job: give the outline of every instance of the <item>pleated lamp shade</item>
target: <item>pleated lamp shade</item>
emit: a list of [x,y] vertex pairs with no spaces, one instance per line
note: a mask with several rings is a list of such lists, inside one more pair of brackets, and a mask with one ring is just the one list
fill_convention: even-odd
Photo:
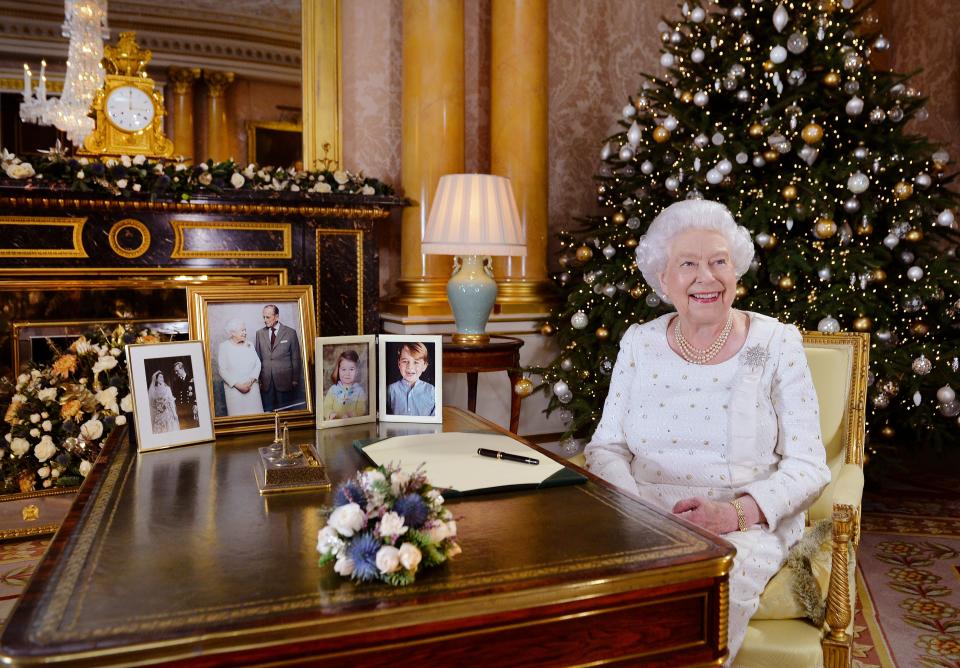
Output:
[[441,177],[431,208],[421,247],[424,254],[515,256],[526,256],[527,252],[517,208],[509,179],[499,176],[483,174],[449,174]]

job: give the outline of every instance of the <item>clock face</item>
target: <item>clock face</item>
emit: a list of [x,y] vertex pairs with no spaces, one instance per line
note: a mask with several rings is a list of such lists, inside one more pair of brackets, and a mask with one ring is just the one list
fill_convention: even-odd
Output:
[[155,113],[154,105],[150,96],[140,88],[133,86],[121,86],[112,91],[106,101],[106,113],[111,122],[120,129],[129,132],[136,132],[149,126],[153,120]]

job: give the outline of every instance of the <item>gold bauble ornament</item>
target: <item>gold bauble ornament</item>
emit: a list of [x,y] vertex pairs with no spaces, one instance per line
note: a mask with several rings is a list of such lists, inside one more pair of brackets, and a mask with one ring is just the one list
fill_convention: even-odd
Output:
[[810,123],[803,128],[801,134],[802,139],[808,144],[814,144],[818,143],[823,139],[824,129],[819,125],[815,123]]
[[872,233],[874,229],[872,223],[868,221],[861,221],[855,229],[855,233],[859,235],[868,235]]
[[549,323],[545,323],[541,325],[539,330],[540,334],[544,336],[552,336],[554,333],[554,327]]
[[585,380],[589,379],[590,375],[590,371],[586,369],[584,369],[579,372],[580,377],[584,380]]
[[776,67],[776,65],[770,60],[765,60],[762,66],[764,70],[768,72],[773,71]]
[[534,388],[533,382],[527,378],[520,378],[514,386],[514,393],[521,397],[526,397],[530,395]]
[[739,283],[736,288],[736,298],[742,298],[746,296],[748,292],[747,288]]
[[626,217],[623,212],[618,212],[612,215],[612,221],[616,224],[622,224],[626,222]]
[[765,130],[763,125],[759,123],[754,123],[749,127],[748,132],[751,137],[758,138],[763,137]]
[[814,235],[820,239],[826,239],[835,235],[837,231],[837,226],[835,222],[828,218],[820,218],[814,226]]
[[874,269],[871,273],[871,280],[876,283],[882,283],[888,278],[886,273],[883,269]]
[[790,290],[794,289],[795,285],[793,278],[789,275],[785,275],[778,281],[778,285],[781,289],[786,290]]
[[598,327],[595,333],[598,340],[603,341],[607,340],[609,337],[609,330],[602,326]]
[[902,200],[908,199],[913,193],[913,185],[905,181],[901,181],[896,183],[893,189],[894,195],[897,199]]
[[692,102],[693,98],[693,94],[689,91],[683,91],[680,97],[681,102],[688,104]]
[[923,238],[923,234],[921,230],[917,229],[914,229],[907,232],[904,238],[908,241],[913,242],[919,241]]
[[880,431],[881,436],[887,439],[892,439],[896,434],[895,430],[892,426],[888,425],[884,425]]
[[659,143],[663,143],[669,140],[671,135],[669,130],[662,125],[658,125],[652,132],[652,136],[655,142]]
[[793,185],[787,185],[781,190],[781,194],[784,200],[788,201],[792,201],[796,199],[798,195],[797,188]]
[[778,242],[778,239],[775,233],[769,233],[769,239],[763,248],[767,250],[775,248]]
[[852,326],[854,330],[858,332],[868,332],[872,327],[872,320],[868,317],[864,316],[860,316],[853,320]]
[[910,330],[912,334],[919,337],[926,336],[929,332],[929,326],[925,322],[918,320],[911,324]]
[[588,246],[584,245],[579,247],[576,251],[576,257],[578,261],[584,263],[590,260],[593,256],[593,252]]
[[818,7],[819,10],[826,13],[831,13],[835,11],[837,6],[836,0],[820,0]]
[[939,161],[934,160],[933,163],[932,168],[935,173],[942,173],[946,167],[946,163]]
[[780,158],[780,153],[775,150],[771,149],[763,152],[762,155],[766,162],[775,162]]
[[643,294],[643,289],[639,286],[635,286],[630,289],[629,293],[631,297],[635,299],[639,299]]
[[823,83],[828,86],[832,87],[836,87],[840,81],[840,77],[838,73],[834,72],[828,72],[823,78]]
[[638,244],[638,240],[634,238],[628,238],[624,243],[624,245],[628,248],[635,248]]

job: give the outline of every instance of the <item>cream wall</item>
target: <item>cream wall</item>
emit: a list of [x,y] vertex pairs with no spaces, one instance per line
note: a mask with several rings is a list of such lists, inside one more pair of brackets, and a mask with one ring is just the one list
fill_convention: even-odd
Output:
[[[678,16],[678,1],[668,0],[551,0],[549,7],[549,231],[572,227],[574,217],[590,212],[595,204],[591,177],[598,164],[598,154],[606,134],[614,130],[621,109],[640,83],[640,72],[659,72],[659,35],[656,26],[662,16]],[[344,153],[346,165],[395,184],[400,183],[401,0],[352,0],[343,3]],[[915,129],[949,145],[952,154],[960,159],[960,43],[954,33],[960,18],[960,3],[935,0],[880,0],[876,6],[883,30],[894,46],[886,57],[899,72],[923,68],[913,84],[929,96],[929,120],[915,124]],[[465,155],[467,170],[489,170],[489,0],[465,0],[467,93]],[[381,295],[386,295],[399,275],[399,221],[381,227]],[[550,237],[551,263],[556,242]]]

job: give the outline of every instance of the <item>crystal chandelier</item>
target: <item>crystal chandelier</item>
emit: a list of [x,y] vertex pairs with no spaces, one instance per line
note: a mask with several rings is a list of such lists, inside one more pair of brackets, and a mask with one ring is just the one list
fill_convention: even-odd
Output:
[[94,120],[88,116],[95,93],[103,85],[104,73],[101,61],[103,57],[103,40],[109,38],[109,30],[107,26],[107,0],[65,0],[65,18],[62,35],[69,38],[69,47],[63,91],[60,98],[46,98],[46,62],[42,60],[39,84],[35,93],[32,89],[30,68],[24,64],[24,82],[23,99],[20,109],[20,117],[25,122],[52,125],[65,132],[69,140],[76,146],[81,146],[85,137],[93,130]]

